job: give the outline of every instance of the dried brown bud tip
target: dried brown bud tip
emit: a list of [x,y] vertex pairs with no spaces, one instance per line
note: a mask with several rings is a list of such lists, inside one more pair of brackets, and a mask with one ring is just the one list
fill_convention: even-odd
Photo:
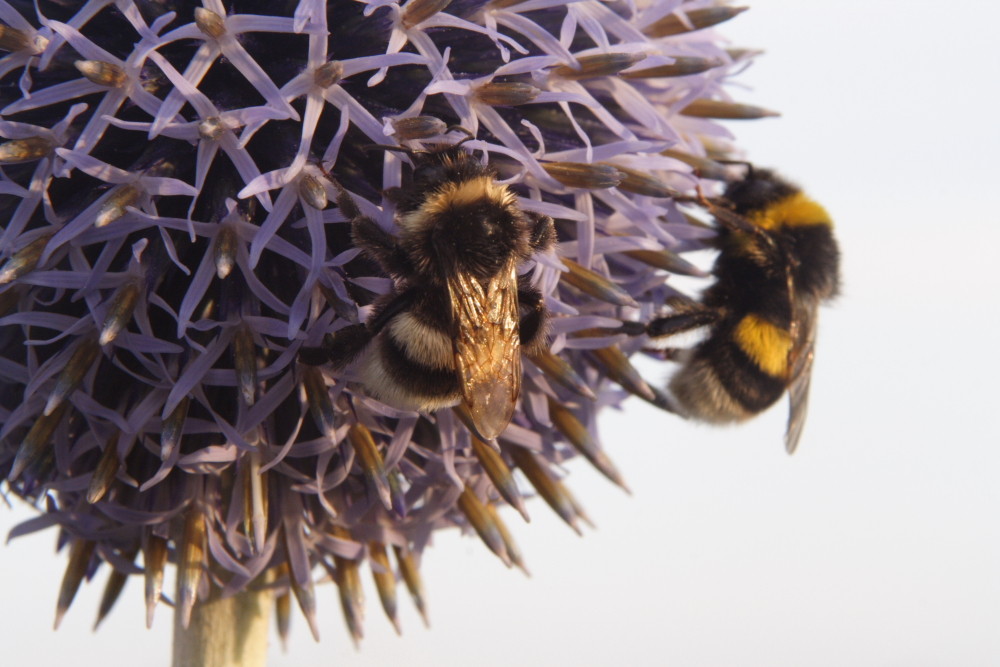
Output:
[[[99,625],[110,612],[114,606],[122,591],[127,581],[129,574],[114,567],[108,577],[99,607],[98,614],[93,629],[96,630]],[[129,562],[133,562],[138,551],[138,543],[122,549],[121,554],[124,559]]]
[[485,506],[467,484],[462,493],[458,498],[457,505],[486,546],[504,562],[509,568],[512,564],[506,550],[503,539],[495,523],[487,512]]
[[168,556],[167,541],[163,538],[147,532],[144,537],[143,548],[142,546],[145,584],[146,621],[147,628],[151,628],[155,607],[161,595],[164,576],[164,570]]
[[614,483],[628,491],[628,488],[619,472],[605,452],[601,449],[589,430],[570,410],[550,397],[548,402],[549,406],[549,415],[553,424],[567,439],[597,470]]
[[198,132],[200,137],[207,140],[216,140],[221,136],[226,127],[218,116],[212,116],[204,119],[198,124]]
[[78,60],[74,64],[83,76],[95,84],[112,88],[120,88],[124,86],[127,81],[127,76],[123,68],[115,64],[102,61],[90,60]]
[[720,119],[734,119],[745,120],[779,116],[779,113],[762,107],[720,100],[704,99],[696,99],[689,104],[680,111],[681,115],[692,117]]
[[672,158],[690,166],[696,171],[698,176],[705,179],[716,180],[728,180],[728,175],[725,166],[715,161],[705,157],[694,155],[673,149],[668,149],[660,152],[661,155]]
[[566,360],[546,349],[540,352],[529,356],[532,362],[550,379],[580,396],[592,400],[596,400],[596,396],[586,382]]
[[665,249],[660,251],[648,250],[642,250],[624,251],[624,255],[653,267],[680,275],[702,277],[706,275],[704,271],[671,251]]
[[410,0],[402,9],[402,23],[404,28],[408,29],[415,26],[434,15],[444,10],[450,4],[451,0]]
[[53,433],[61,421],[69,404],[64,402],[55,409],[51,414],[42,416],[35,420],[18,450],[7,477],[10,482],[17,479],[24,470],[45,458],[51,449]]
[[512,564],[522,570],[525,575],[530,576],[530,573],[525,564],[522,552],[513,537],[510,531],[499,515],[497,508],[495,503],[489,503],[484,506],[487,513],[493,522],[503,541],[508,556]]
[[46,403],[43,414],[48,416],[79,386],[97,358],[100,350],[96,337],[89,335],[80,339],[58,377]]
[[647,173],[633,169],[615,165],[615,168],[622,174],[623,178],[618,187],[622,190],[636,194],[653,197],[668,197],[673,196],[674,192],[653,176]]
[[613,76],[646,58],[646,53],[607,53],[578,57],[575,65],[562,65],[555,68],[553,74],[564,78],[576,80],[609,76]]
[[631,79],[654,78],[683,76],[701,73],[724,64],[720,59],[685,56],[674,57],[674,63],[621,73],[621,77]]
[[561,519],[567,523],[577,534],[581,534],[577,521],[578,516],[571,499],[562,483],[555,479],[537,458],[533,452],[520,446],[512,446],[509,450],[515,463],[538,493]]
[[480,102],[489,106],[515,106],[532,102],[541,93],[540,89],[528,83],[516,82],[491,82],[479,86],[474,92],[474,97]]
[[58,629],[62,619],[72,602],[87,571],[95,546],[95,542],[81,539],[74,539],[71,543],[67,566],[60,588],[58,596],[54,629]]
[[11,164],[38,160],[47,156],[52,152],[53,144],[50,139],[43,137],[29,137],[10,141],[0,144],[0,164]]
[[117,451],[118,432],[116,431],[108,439],[105,445],[88,487],[86,498],[88,503],[95,503],[102,499],[115,479],[120,463]]
[[206,528],[204,515],[199,507],[190,505],[186,515],[182,539],[178,546],[177,581],[178,598],[175,613],[180,615],[180,627],[187,628],[189,624],[192,610],[195,603],[201,578],[206,572]]
[[103,227],[119,219],[125,215],[127,207],[132,206],[137,203],[141,195],[141,191],[133,184],[119,185],[115,190],[104,202],[98,211],[94,223],[95,227]]
[[194,16],[196,25],[203,33],[212,38],[217,39],[225,35],[227,31],[225,21],[222,16],[210,10],[200,7],[194,9]]
[[325,89],[330,87],[340,82],[343,77],[344,69],[341,62],[335,60],[326,62],[315,69],[314,74],[314,83],[319,87]]
[[34,270],[37,266],[43,252],[53,233],[45,233],[13,254],[0,269],[0,286],[9,283]]
[[328,203],[327,193],[322,183],[314,176],[310,174],[303,174],[299,180],[298,187],[299,195],[303,201],[313,208],[319,210],[325,209]]
[[177,447],[183,432],[190,403],[190,396],[185,396],[176,406],[167,417],[164,421],[161,432],[161,459],[165,460],[169,458],[175,447]]
[[129,281],[121,286],[114,295],[105,317],[98,342],[101,347],[113,341],[132,319],[132,315],[139,298],[141,284],[137,281]]
[[231,225],[222,225],[219,229],[215,239],[214,250],[216,268],[216,272],[219,279],[225,279],[230,273],[236,261],[237,237],[236,229]]
[[290,633],[291,615],[291,598],[290,589],[285,589],[284,592],[276,594],[275,599],[275,617],[277,629],[283,650],[287,650],[288,638]]
[[10,52],[14,52],[28,49],[31,45],[29,38],[21,31],[4,24],[0,24],[0,50]]
[[568,270],[559,276],[562,281],[593,297],[617,306],[636,306],[634,299],[623,289],[604,276],[590,269],[585,268],[576,262],[567,258],[561,259]]
[[250,326],[242,326],[235,332],[232,344],[234,365],[241,394],[246,405],[253,405],[257,386],[257,361],[256,348]]
[[530,521],[521,496],[511,471],[498,451],[486,444],[473,434],[471,438],[474,454],[500,494],[510,505],[518,510],[526,521]]
[[299,366],[302,374],[302,385],[306,395],[307,402],[315,423],[322,433],[335,440],[336,412],[321,372],[317,367],[307,366]]
[[547,173],[561,183],[569,187],[589,189],[603,189],[618,186],[623,179],[623,175],[617,168],[607,164],[595,163],[597,164],[570,162],[552,162],[541,165]]
[[426,607],[426,598],[422,578],[419,571],[414,554],[410,550],[394,545],[394,551],[401,575],[404,581],[417,609],[420,614],[425,625],[429,627],[429,620]]
[[316,605],[315,588],[311,576],[307,579],[305,587],[297,580],[293,572],[289,571],[288,574],[290,586],[300,610],[307,620],[312,635],[315,641],[320,641],[319,629],[316,618]]
[[[358,561],[334,555],[335,579],[338,586],[341,605],[346,624],[356,647],[363,636],[364,598],[360,577]],[[335,526],[331,532],[335,537],[348,540],[352,539],[348,531],[344,528]]]
[[396,118],[391,120],[395,136],[400,141],[422,139],[442,135],[447,131],[447,124],[442,120],[433,116],[415,116],[404,118]]
[[728,20],[747,10],[747,7],[731,7],[721,6],[696,9],[685,12],[686,21],[676,14],[669,14],[648,26],[642,31],[647,35],[654,38],[659,38],[704,29]]
[[612,381],[616,382],[629,392],[651,402],[655,401],[656,397],[649,385],[642,378],[638,372],[630,363],[625,355],[615,346],[587,351],[591,357]]
[[402,634],[398,618],[397,609],[396,580],[388,556],[385,545],[380,542],[373,541],[369,543],[369,557],[373,578],[376,585],[383,610],[398,634]]
[[358,458],[365,475],[376,490],[378,496],[386,510],[392,512],[393,508],[389,484],[382,456],[378,449],[369,429],[361,423],[354,423],[348,431],[348,439]]

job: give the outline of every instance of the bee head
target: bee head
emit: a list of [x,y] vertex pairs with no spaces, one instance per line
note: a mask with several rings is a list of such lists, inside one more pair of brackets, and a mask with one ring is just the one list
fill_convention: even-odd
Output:
[[732,182],[727,186],[724,196],[733,205],[736,212],[742,215],[762,210],[783,199],[799,191],[799,189],[785,181],[769,170],[757,169],[750,168],[746,176],[742,179]]

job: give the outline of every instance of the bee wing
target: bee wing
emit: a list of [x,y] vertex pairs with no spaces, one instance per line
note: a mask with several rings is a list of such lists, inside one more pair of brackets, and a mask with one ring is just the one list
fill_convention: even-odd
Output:
[[790,379],[789,392],[790,410],[785,440],[786,450],[791,455],[796,449],[804,427],[808,408],[811,374],[814,356],[818,303],[814,302],[797,304],[794,331],[795,336],[789,358]]
[[479,435],[486,439],[496,438],[510,422],[520,390],[521,368],[516,268],[513,261],[495,277],[483,284],[473,276],[458,274],[447,281],[456,329],[454,343],[455,359],[463,397]]

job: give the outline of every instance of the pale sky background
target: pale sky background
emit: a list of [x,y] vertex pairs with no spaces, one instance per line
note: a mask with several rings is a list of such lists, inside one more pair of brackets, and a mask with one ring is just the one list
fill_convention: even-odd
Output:
[[[785,404],[746,427],[722,430],[687,424],[632,399],[623,413],[608,412],[601,423],[603,443],[634,491],[630,497],[578,461],[567,482],[598,526],[578,538],[540,501],[530,501],[531,524],[506,514],[533,576],[504,568],[473,535],[440,534],[423,561],[433,628],[423,628],[407,596],[400,599],[403,638],[396,638],[370,585],[362,651],[352,649],[332,585],[319,589],[320,644],[314,643],[296,609],[289,653],[272,646],[272,667],[335,665],[569,665],[977,667],[1000,664],[1000,428],[998,424],[998,295],[1000,109],[1000,4],[994,0],[923,1],[747,0],[752,9],[722,28],[736,46],[761,47],[768,53],[738,79],[749,88],[734,97],[782,111],[783,118],[730,125],[752,161],[779,167],[827,207],[835,219],[844,255],[844,296],[823,313],[809,422],[798,453],[790,459],[782,450]],[[115,611],[96,634],[90,632],[107,571],[82,589],[58,633],[50,629],[65,556],[53,556],[55,532],[44,532],[0,547],[0,662],[9,665],[169,665],[171,614],[161,606],[152,632],[144,629],[140,580],[130,582]],[[32,514],[21,505],[13,511],[0,507],[0,535]]]

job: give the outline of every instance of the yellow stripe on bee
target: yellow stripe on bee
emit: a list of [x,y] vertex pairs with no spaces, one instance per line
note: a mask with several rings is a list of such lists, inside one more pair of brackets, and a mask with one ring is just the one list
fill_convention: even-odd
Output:
[[797,192],[776,202],[763,209],[747,216],[754,225],[766,230],[772,231],[787,227],[796,227],[818,225],[832,226],[832,222],[828,213],[822,206],[801,192]]
[[515,200],[514,196],[505,185],[498,184],[488,175],[466,181],[447,183],[436,192],[428,197],[423,207],[428,213],[436,214],[443,212],[449,208],[473,204],[484,200],[501,207],[513,204]]
[[485,201],[500,207],[512,206],[516,201],[516,196],[504,185],[498,184],[488,175],[460,182],[448,182],[426,196],[425,200],[419,208],[399,218],[398,223],[404,231],[415,232],[435,223],[435,216],[442,215],[450,209]]
[[736,344],[762,371],[771,376],[779,378],[786,377],[788,370],[788,358],[793,343],[789,332],[751,314],[743,317],[737,326],[734,335]]

